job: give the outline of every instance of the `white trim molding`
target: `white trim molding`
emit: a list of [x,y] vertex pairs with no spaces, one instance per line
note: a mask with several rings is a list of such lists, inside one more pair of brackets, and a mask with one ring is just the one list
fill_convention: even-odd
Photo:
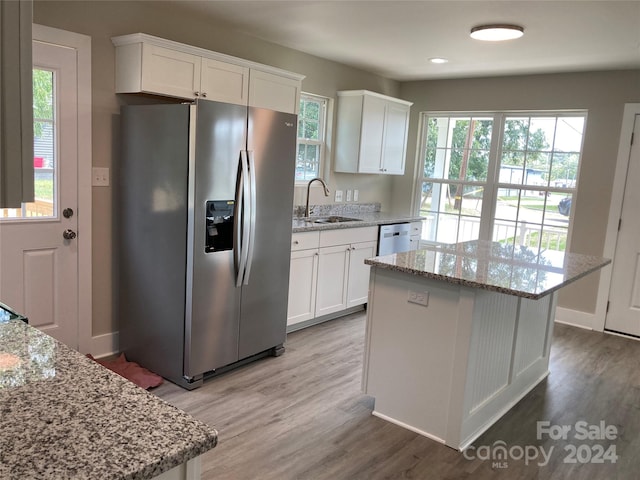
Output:
[[119,332],[114,332],[95,336],[91,338],[91,344],[90,351],[95,358],[101,358],[111,356],[119,353]]
[[78,345],[79,350],[86,353],[93,352],[92,329],[92,192],[91,188],[92,152],[91,136],[92,132],[91,81],[91,37],[85,35],[36,24],[32,25],[33,40],[49,43],[75,49],[77,53],[77,62],[78,132],[77,136],[78,166],[77,176],[78,186],[78,234]]
[[592,330],[594,329],[595,319],[596,318],[595,314],[561,307],[557,307],[556,311],[555,322],[585,329]]
[[[614,258],[618,234],[618,223],[622,213],[622,207],[626,178],[626,174],[631,152],[631,145],[630,141],[636,116],[640,114],[640,103],[629,103],[625,105],[616,163],[614,180],[610,204],[603,256],[609,258]],[[593,322],[593,330],[604,331],[606,319],[606,313],[613,266],[610,264],[601,270],[595,314]]]

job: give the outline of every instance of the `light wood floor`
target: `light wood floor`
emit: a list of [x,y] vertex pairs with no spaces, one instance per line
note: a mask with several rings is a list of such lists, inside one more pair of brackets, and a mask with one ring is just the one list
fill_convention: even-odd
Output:
[[[206,382],[202,388],[189,392],[167,382],[153,392],[219,430],[219,445],[203,456],[203,479],[314,479],[372,479],[395,478],[418,479],[639,479],[640,473],[640,342],[560,325],[555,328],[549,377],[475,442],[467,460],[462,453],[372,416],[373,399],[360,393],[365,314],[355,314],[290,334],[286,344],[286,353],[281,357],[264,359]],[[618,432],[616,440],[577,440],[573,428],[565,440],[536,439],[536,422],[547,420],[553,425],[575,425],[579,420],[591,425],[614,425]],[[618,458],[617,463],[565,463],[573,450],[580,450],[582,461],[595,457],[600,443],[605,449],[614,444]],[[512,453],[500,467],[489,460],[478,459],[483,446],[487,452],[501,440]],[[526,462],[512,457],[526,447],[553,449],[547,466],[537,466],[542,457]]]

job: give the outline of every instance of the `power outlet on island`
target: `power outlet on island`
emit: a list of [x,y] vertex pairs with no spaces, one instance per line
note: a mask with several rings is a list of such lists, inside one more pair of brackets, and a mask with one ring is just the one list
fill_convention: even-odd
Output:
[[408,302],[424,306],[428,306],[429,292],[417,292],[409,289],[408,296]]

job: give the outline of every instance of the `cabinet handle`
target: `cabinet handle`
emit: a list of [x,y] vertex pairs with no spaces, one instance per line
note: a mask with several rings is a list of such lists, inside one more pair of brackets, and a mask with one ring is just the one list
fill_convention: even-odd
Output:
[[316,252],[315,251],[314,256],[319,256],[319,254],[320,253]]
[[202,97],[206,98],[207,97],[207,93],[205,92],[203,92],[202,95]]
[[196,91],[195,93],[194,91],[194,96],[196,97],[200,96],[200,92]]
[[299,243],[300,242],[296,240],[294,241],[293,242],[294,245],[298,245]]

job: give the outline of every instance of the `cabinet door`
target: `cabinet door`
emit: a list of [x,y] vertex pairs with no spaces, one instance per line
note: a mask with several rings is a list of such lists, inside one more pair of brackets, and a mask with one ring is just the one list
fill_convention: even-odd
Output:
[[314,318],[315,314],[316,293],[318,262],[318,249],[304,250],[292,252],[291,256],[287,321],[287,325],[291,325]]
[[363,260],[376,256],[377,242],[364,242],[351,245],[349,256],[349,265],[347,295],[347,308],[367,303],[368,299],[369,278],[370,266],[365,264]]
[[249,76],[249,68],[223,62],[206,58],[202,58],[201,85],[201,95],[210,100],[241,105],[248,105]]
[[409,116],[409,110],[406,106],[389,102],[386,108],[382,157],[382,165],[383,173],[388,174],[396,174],[400,175],[404,174]]
[[358,171],[360,173],[382,173],[381,168],[382,148],[383,144],[384,124],[386,101],[383,99],[371,96],[365,96],[363,103],[362,127]]
[[144,43],[143,47],[142,74],[142,91],[176,97],[193,99],[200,90],[201,66],[201,57]]
[[319,249],[318,275],[316,299],[316,316],[328,314],[346,309],[346,296],[348,273],[348,262],[350,245],[341,245],[332,247],[324,247]]
[[301,81],[296,80],[265,72],[252,69],[250,73],[249,90],[249,106],[273,110],[288,113],[298,114],[300,97]]

